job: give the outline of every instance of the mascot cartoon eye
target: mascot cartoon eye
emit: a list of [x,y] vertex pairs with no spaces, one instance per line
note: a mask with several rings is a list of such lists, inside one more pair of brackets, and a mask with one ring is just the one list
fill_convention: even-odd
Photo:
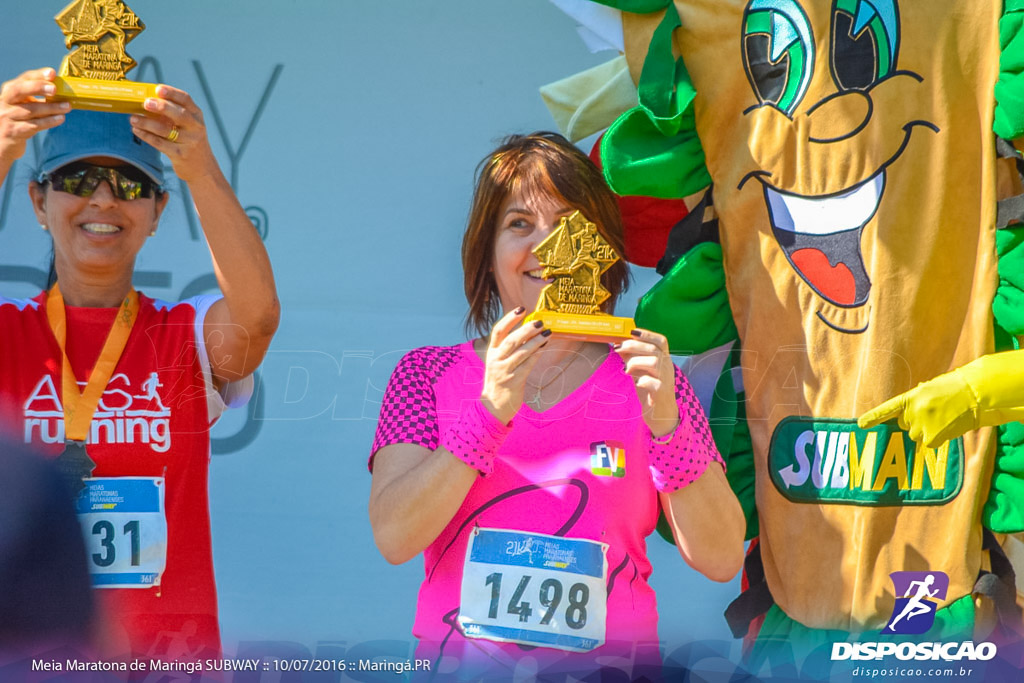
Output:
[[834,0],[832,16],[831,68],[834,80],[841,90],[866,90],[895,71],[899,47],[899,19],[895,0]]
[[774,106],[790,117],[807,91],[813,70],[814,44],[809,20],[796,0],[751,0],[746,8],[743,20],[742,53],[747,76],[760,103]]

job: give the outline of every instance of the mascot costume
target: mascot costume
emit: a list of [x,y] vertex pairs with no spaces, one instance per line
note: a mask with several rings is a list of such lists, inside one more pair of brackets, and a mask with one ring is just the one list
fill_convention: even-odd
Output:
[[667,335],[674,353],[699,354],[693,367],[714,370],[710,418],[732,484],[747,514],[750,545],[742,594],[725,613],[735,634],[745,636],[753,663],[803,656],[824,644],[845,639],[884,640],[899,594],[890,573],[912,571],[948,576],[946,595],[938,595],[928,641],[983,639],[1019,643],[1021,620],[1011,558],[1022,546],[1012,535],[1024,531],[1024,423],[1024,234],[1020,155],[1008,141],[1024,136],[1024,0],[829,0],[602,0],[600,4],[555,1],[591,28],[584,33],[592,41],[620,20],[623,57],[541,90],[563,131],[576,140],[606,128],[593,153],[622,202],[627,228],[627,259],[657,268],[664,277],[641,299],[635,321]]

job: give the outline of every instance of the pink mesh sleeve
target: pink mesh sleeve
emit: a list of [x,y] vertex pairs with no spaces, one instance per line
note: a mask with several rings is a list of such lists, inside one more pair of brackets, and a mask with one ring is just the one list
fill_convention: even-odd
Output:
[[699,478],[711,462],[719,462],[724,468],[725,464],[715,446],[705,414],[688,381],[677,366],[675,372],[675,388],[680,417],[679,424],[669,437],[650,441],[649,451],[651,472],[657,491],[670,493],[683,488]]
[[432,451],[438,449],[439,435],[434,387],[438,378],[457,361],[459,354],[458,347],[423,347],[407,353],[399,362],[390,379],[384,395],[369,464],[371,471],[373,454],[385,446],[398,443],[408,443],[422,446]]
[[494,460],[498,450],[510,431],[510,426],[502,423],[487,410],[479,400],[464,402],[458,421],[450,426],[441,439],[441,444],[453,455],[486,476],[492,473]]

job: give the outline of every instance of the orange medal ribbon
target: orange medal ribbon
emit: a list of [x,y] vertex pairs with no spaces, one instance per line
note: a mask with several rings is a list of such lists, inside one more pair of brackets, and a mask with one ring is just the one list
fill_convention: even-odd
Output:
[[66,351],[67,327],[64,301],[59,289],[59,285],[55,284],[48,294],[46,309],[48,321],[62,354],[62,401],[64,413],[65,441],[87,441],[90,424],[99,402],[121,356],[137,317],[139,309],[139,294],[133,288],[124,300],[105,341],[97,361],[83,391],[79,391],[78,384]]

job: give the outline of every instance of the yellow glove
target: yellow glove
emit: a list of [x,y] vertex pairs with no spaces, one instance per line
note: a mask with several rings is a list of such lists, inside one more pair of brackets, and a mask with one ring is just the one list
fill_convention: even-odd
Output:
[[859,427],[868,428],[896,417],[900,427],[908,432],[913,440],[932,448],[977,428],[1024,420],[1024,349],[1013,351],[983,356],[962,367],[923,383],[911,390],[892,398],[862,415],[857,422]]

